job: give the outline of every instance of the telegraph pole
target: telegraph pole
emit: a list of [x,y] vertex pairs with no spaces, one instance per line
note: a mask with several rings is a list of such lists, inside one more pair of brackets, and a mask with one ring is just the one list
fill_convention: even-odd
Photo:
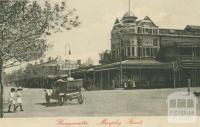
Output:
[[[65,56],[67,59],[66,55],[67,56],[68,53],[69,66],[70,66],[70,57],[71,53],[70,46],[67,42],[67,44],[65,44]],[[69,77],[71,77],[71,72],[69,67]],[[66,50],[67,52],[66,48],[67,50],[67,46],[69,50],[67,54]],[[65,61],[65,66],[66,64],[66,59]]]
[[119,69],[119,84],[120,82],[119,86],[121,89],[122,85],[123,75],[122,62],[122,42],[123,40],[121,35],[122,33],[122,32],[121,30],[118,34],[119,40],[120,40],[119,45],[119,62],[120,62],[119,66],[120,64]]
[[122,75],[123,77],[122,72],[123,74],[122,69],[122,56],[121,45],[122,43],[120,39],[120,87],[122,87]]
[[178,67],[177,63],[173,63],[173,71],[174,83],[174,88],[176,88],[176,73],[178,69]]
[[130,0],[129,1],[129,8],[128,9],[130,14],[130,4],[131,4]]

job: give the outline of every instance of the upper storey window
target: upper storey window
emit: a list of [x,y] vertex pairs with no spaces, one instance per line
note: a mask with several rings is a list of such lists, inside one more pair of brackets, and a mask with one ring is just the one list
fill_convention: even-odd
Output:
[[145,34],[158,34],[158,28],[151,19],[150,19],[147,15],[144,19],[138,22],[138,28],[137,29],[138,33]]
[[153,39],[153,46],[158,46],[158,42],[159,43],[158,39]]
[[153,35],[158,34],[158,28],[150,27],[142,27],[140,26],[137,28],[137,32],[140,34],[155,34]]
[[140,37],[138,40],[138,46],[142,46],[142,39]]
[[142,33],[142,27],[138,27],[137,29],[138,33]]
[[129,30],[131,31],[129,32],[136,33],[136,27],[135,26],[131,26]]
[[159,34],[159,32],[158,28],[154,29],[153,29],[152,33],[155,34]]
[[151,34],[151,32],[150,28],[144,28],[144,33],[147,34]]

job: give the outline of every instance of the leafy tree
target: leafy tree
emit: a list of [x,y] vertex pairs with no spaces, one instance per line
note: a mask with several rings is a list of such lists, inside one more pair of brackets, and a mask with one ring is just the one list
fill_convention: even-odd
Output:
[[99,63],[102,64],[107,64],[112,63],[111,54],[112,53],[108,50],[106,50],[104,51],[99,54],[100,58]]
[[4,79],[5,77],[7,81],[11,81],[16,80],[20,78],[22,78],[20,77],[24,75],[24,69],[22,68],[20,68],[17,70],[12,71],[12,73],[7,73],[9,74],[4,75]]
[[[43,56],[45,51],[48,49],[48,45],[46,42],[46,38],[53,33],[58,32],[65,30],[69,30],[73,27],[77,27],[80,23],[78,17],[73,15],[74,9],[67,9],[64,1],[59,4],[52,4],[47,1],[42,5],[36,1],[28,0],[1,0],[0,3],[0,74],[2,74],[4,68],[12,67],[28,61],[35,60]],[[3,117],[3,90],[2,75],[0,75],[0,93],[1,91],[0,98],[0,117]]]

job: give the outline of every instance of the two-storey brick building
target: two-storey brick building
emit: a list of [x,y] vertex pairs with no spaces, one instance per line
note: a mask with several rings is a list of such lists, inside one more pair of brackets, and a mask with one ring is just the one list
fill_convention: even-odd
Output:
[[116,18],[111,34],[111,51],[113,63],[104,65],[97,66],[81,72],[85,76],[82,76],[86,81],[89,77],[93,82],[94,87],[101,88],[105,89],[110,88],[122,87],[123,82],[129,79],[134,80],[137,88],[143,87],[147,88],[160,87],[182,87],[186,86],[189,78],[192,86],[200,86],[200,81],[198,77],[200,76],[200,26],[193,26],[189,25],[184,28],[186,29],[163,29],[158,26],[147,16],[141,20],[137,20],[137,17],[130,10],[123,15],[121,19]]

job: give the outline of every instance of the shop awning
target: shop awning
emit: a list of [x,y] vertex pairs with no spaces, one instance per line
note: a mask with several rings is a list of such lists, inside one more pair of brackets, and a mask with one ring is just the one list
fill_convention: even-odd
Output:
[[[123,70],[124,69],[139,69],[152,68],[167,69],[165,68],[169,69],[171,68],[172,69],[173,67],[173,63],[167,63],[161,62],[151,59],[152,60],[148,59],[141,59],[137,60],[129,60],[123,61],[121,62]],[[115,62],[117,63],[108,64],[97,67],[94,68],[95,71],[106,70],[118,69],[120,66],[120,62]]]

